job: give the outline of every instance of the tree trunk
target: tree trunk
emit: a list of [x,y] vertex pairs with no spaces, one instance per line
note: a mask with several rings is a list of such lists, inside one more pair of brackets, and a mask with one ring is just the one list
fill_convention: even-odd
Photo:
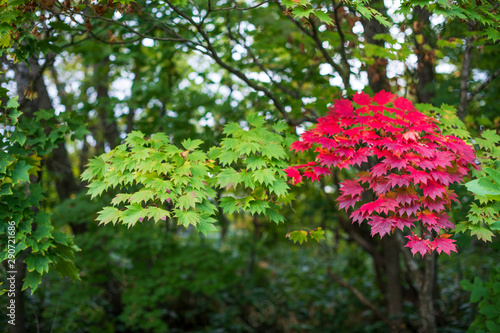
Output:
[[405,329],[404,316],[403,301],[400,264],[399,259],[399,248],[395,241],[394,237],[388,236],[382,239],[383,248],[386,265],[386,292],[387,314],[391,324],[390,330],[395,333],[400,332]]
[[[108,102],[110,101],[109,94],[109,57],[106,56],[99,62],[93,65],[94,73],[94,78],[97,83],[95,87],[97,94],[97,105],[96,110],[98,114],[100,125],[105,141],[109,144],[109,148],[113,149],[119,142],[119,133],[112,105]],[[104,147],[104,143],[101,143]]]
[[[423,37],[415,37],[415,46],[418,59],[417,62],[417,75],[418,81],[416,93],[418,102],[421,103],[429,103],[434,96],[434,89],[431,89],[435,79],[434,56],[435,43],[433,33],[430,27],[430,14],[428,10],[417,5],[414,10],[414,35]],[[430,46],[430,50],[424,47],[425,43]]]
[[[391,90],[388,78],[387,79],[386,68],[388,61],[384,58],[375,57],[375,63],[367,66],[367,70],[370,88],[376,93],[382,90],[389,91]],[[364,29],[364,36],[366,43],[374,44],[383,47],[384,47],[385,40],[375,40],[374,36],[378,34],[384,34],[388,33],[388,29],[376,20],[374,19],[368,20],[363,17],[361,21]],[[386,9],[382,0],[375,0],[370,2],[370,6],[378,10],[382,15],[386,16]]]
[[433,298],[433,293],[436,269],[436,254],[433,252],[423,257],[425,268],[419,294],[419,311],[421,318],[422,324],[420,332],[425,333],[437,333],[437,330],[435,318],[435,314]]

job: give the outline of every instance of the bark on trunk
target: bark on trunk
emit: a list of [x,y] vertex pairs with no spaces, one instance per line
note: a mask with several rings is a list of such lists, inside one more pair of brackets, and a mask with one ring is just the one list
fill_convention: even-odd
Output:
[[419,311],[421,318],[422,324],[420,332],[425,333],[437,333],[433,297],[433,293],[436,270],[436,254],[433,252],[423,257],[425,268],[419,294]]
[[101,128],[104,138],[112,150],[119,142],[119,133],[113,110],[109,101],[109,57],[104,58],[93,66],[94,72],[94,78],[98,84],[95,87],[97,94],[97,111]]
[[[390,84],[386,72],[386,68],[388,61],[384,58],[375,57],[375,61],[374,64],[368,65],[367,69],[369,85],[375,94],[381,90],[390,91]],[[364,30],[364,36],[366,43],[374,44],[378,46],[384,47],[385,40],[375,40],[375,35],[383,33],[388,33],[388,29],[376,20],[375,19],[369,20],[364,18],[361,20]],[[378,10],[382,15],[386,15],[386,9],[382,0],[375,0],[370,3],[370,6]]]
[[[434,63],[434,37],[430,27],[430,13],[427,9],[417,6],[414,10],[415,23],[414,24],[414,34],[423,38],[415,37],[415,46],[418,59],[417,62],[417,75],[418,81],[416,94],[419,103],[429,103],[434,96],[434,89],[431,89],[435,79]],[[425,43],[430,46],[430,50],[424,47]]]

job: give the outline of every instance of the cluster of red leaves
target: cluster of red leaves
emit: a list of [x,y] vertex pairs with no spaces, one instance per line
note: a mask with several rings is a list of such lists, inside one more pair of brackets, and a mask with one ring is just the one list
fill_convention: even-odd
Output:
[[[356,165],[369,171],[361,171],[354,179],[342,181],[338,201],[339,209],[355,208],[358,202],[366,202],[358,207],[350,214],[352,221],[360,223],[366,220],[371,227],[372,236],[389,234],[397,228],[402,230],[406,227],[413,229],[407,245],[415,256],[418,251],[423,256],[431,251],[444,252],[456,251],[456,246],[446,233],[439,233],[455,227],[444,210],[450,206],[452,200],[457,201],[457,196],[448,186],[453,183],[461,181],[474,163],[475,156],[472,147],[457,137],[442,135],[437,125],[438,121],[417,111],[410,101],[382,91],[372,98],[363,92],[353,95],[353,102],[360,106],[355,109],[350,100],[337,100],[326,116],[319,119],[317,125],[303,134],[300,141],[293,142],[291,148],[297,152],[303,152],[315,147],[316,160],[302,165],[294,166],[284,169],[297,185],[305,177],[313,181],[331,173],[331,167],[346,168]],[[418,221],[421,237],[412,233]]]

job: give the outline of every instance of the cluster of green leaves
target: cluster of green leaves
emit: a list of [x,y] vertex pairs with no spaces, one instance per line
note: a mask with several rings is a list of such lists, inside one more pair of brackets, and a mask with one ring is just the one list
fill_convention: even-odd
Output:
[[493,130],[486,130],[481,133],[482,138],[476,138],[472,141],[479,149],[477,162],[482,164],[482,169],[473,173],[473,180],[465,184],[468,190],[474,193],[475,198],[480,204],[472,203],[468,216],[468,221],[458,226],[457,231],[462,231],[464,227],[471,230],[472,234],[485,241],[490,241],[494,235],[492,231],[500,231],[500,136]]
[[[329,13],[321,10],[320,6],[310,0],[281,0],[286,9],[291,11],[292,15],[296,18],[308,18],[312,15],[318,18],[322,22],[330,25],[334,24],[333,20]],[[345,1],[346,5],[350,7],[368,20],[375,19],[386,27],[390,27],[391,25],[387,18],[373,8],[367,5],[371,2],[368,0],[353,0],[349,1]]]
[[312,239],[316,240],[318,242],[321,240],[325,239],[324,237],[325,231],[320,227],[319,227],[312,230],[298,230],[287,233],[287,238],[289,238],[295,243],[299,242],[301,245],[303,242],[307,242],[309,236]]
[[278,223],[284,220],[278,211],[280,203],[287,203],[290,199],[288,195],[289,187],[286,182],[286,176],[283,170],[286,166],[288,158],[285,148],[293,141],[293,136],[284,137],[280,134],[288,127],[285,122],[279,122],[273,126],[273,132],[263,127],[265,122],[264,117],[254,114],[247,118],[249,129],[245,130],[235,123],[226,125],[223,132],[227,137],[222,140],[220,146],[212,148],[209,152],[210,159],[218,160],[219,165],[215,170],[216,186],[227,191],[221,199],[221,206],[224,212],[230,214],[240,210],[248,211],[252,214],[263,214],[269,217],[271,221]]
[[208,154],[199,149],[203,141],[186,139],[182,143],[182,149],[171,143],[169,137],[163,133],[157,133],[149,138],[145,138],[143,132],[135,131],[128,135],[124,143],[113,150],[91,160],[86,171],[82,175],[82,180],[90,182],[88,193],[93,198],[110,189],[114,189],[118,191],[111,204],[100,211],[97,220],[104,224],[109,223],[122,223],[130,227],[145,219],[152,219],[156,222],[170,218],[176,218],[178,223],[186,227],[193,226],[205,235],[215,230],[216,199],[219,190],[225,191],[220,204],[225,213],[233,213],[240,210],[253,214],[264,214],[277,224],[285,219],[278,212],[279,203],[286,202],[289,188],[282,170],[286,165],[287,157],[285,148],[290,142],[280,133],[288,127],[285,123],[277,123],[270,129],[265,126],[266,121],[263,116],[253,115],[247,118],[247,123],[252,127],[246,130],[236,123],[230,123],[225,126],[224,133],[228,136],[222,140],[220,147],[213,147]]
[[182,142],[183,149],[176,147],[164,133],[157,133],[147,140],[142,132],[134,131],[125,139],[125,143],[116,147],[113,151],[101,155],[91,160],[86,171],[82,175],[83,181],[90,181],[88,193],[93,198],[112,188],[116,188],[119,192],[111,202],[111,206],[104,207],[99,213],[97,220],[104,224],[111,222],[115,224],[119,222],[132,227],[139,221],[151,218],[156,222],[174,217],[185,227],[192,225],[205,234],[215,229],[212,224],[216,221],[211,217],[215,212],[216,208],[210,200],[216,194],[207,183],[210,164],[205,153],[197,149],[202,142],[201,140],[186,140]]
[[401,6],[398,12],[404,14],[411,14],[416,6],[424,7],[430,12],[438,15],[442,15],[447,19],[470,20],[479,24],[480,26],[474,34],[483,37],[487,40],[495,41],[500,39],[500,33],[498,29],[498,22],[500,18],[500,13],[498,12],[496,3],[484,0],[472,1],[464,1],[456,2],[445,0],[432,1],[428,0],[422,0],[416,1],[410,0],[406,0],[401,2]]
[[498,314],[500,310],[500,268],[491,268],[489,281],[483,281],[478,277],[475,278],[473,282],[466,280],[461,281],[461,286],[467,291],[471,292],[470,299],[470,303],[477,303],[478,307],[478,314],[469,328],[468,332],[474,332],[478,333],[489,332],[496,332],[500,331],[500,318]]
[[[67,135],[71,133],[71,126],[57,118],[51,112],[43,111],[35,112],[33,117],[24,116],[17,110],[18,104],[16,99],[10,99],[6,105],[2,116],[3,130],[0,135],[0,218],[3,222],[0,228],[0,239],[3,244],[7,244],[9,222],[15,221],[15,258],[18,258],[21,251],[29,249],[25,262],[27,266],[28,272],[24,281],[23,290],[29,287],[32,294],[41,282],[42,274],[47,273],[50,266],[62,276],[68,276],[73,279],[78,279],[78,271],[73,262],[74,258],[74,252],[79,250],[68,235],[59,231],[55,231],[50,219],[50,215],[42,210],[44,196],[42,186],[37,180],[38,173],[41,169],[42,156],[47,154]],[[0,255],[2,261],[12,259],[9,255],[8,246],[3,246]],[[45,133],[44,126],[36,126],[37,123],[53,129],[49,134]]]

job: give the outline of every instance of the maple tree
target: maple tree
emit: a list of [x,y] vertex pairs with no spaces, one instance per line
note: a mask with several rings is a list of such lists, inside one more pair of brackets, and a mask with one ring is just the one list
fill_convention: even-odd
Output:
[[346,168],[357,165],[361,170],[354,179],[342,181],[340,195],[337,199],[340,209],[356,208],[350,214],[352,221],[361,224],[365,219],[371,227],[371,236],[391,234],[396,229],[404,230],[406,226],[411,229],[407,244],[414,256],[418,251],[422,256],[434,250],[447,253],[456,252],[456,243],[446,231],[455,228],[444,208],[450,208],[451,201],[457,201],[457,195],[448,186],[453,183],[460,182],[472,166],[477,168],[473,149],[460,138],[442,134],[437,124],[439,120],[419,112],[409,100],[381,90],[372,99],[367,93],[358,93],[353,96],[353,103],[345,99],[337,100],[326,116],[319,119],[317,125],[303,134],[300,140],[293,143],[290,148],[297,153],[314,149],[316,159],[306,164],[288,167],[285,171],[296,185],[305,178],[313,181],[331,173],[331,167]]

